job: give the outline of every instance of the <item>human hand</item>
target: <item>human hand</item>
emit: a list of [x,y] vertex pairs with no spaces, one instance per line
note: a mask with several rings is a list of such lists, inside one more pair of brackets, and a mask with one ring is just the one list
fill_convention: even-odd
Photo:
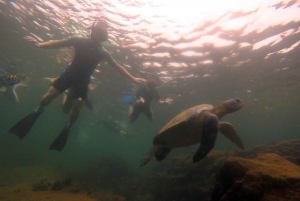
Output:
[[146,80],[142,78],[134,78],[136,77],[133,78],[134,82],[139,83],[146,83]]
[[138,100],[137,98],[137,103],[144,103],[145,101],[141,96]]
[[39,47],[39,42],[34,38],[30,36],[26,36],[25,38],[24,36],[24,39],[32,43],[37,47]]
[[167,98],[167,100],[166,98],[164,102],[168,104],[172,104],[173,100],[172,98]]

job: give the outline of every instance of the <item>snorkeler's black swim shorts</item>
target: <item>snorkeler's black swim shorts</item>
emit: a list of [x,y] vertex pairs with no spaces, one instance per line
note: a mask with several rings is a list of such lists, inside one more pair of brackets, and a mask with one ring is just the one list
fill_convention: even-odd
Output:
[[56,79],[52,85],[54,87],[59,91],[62,93],[63,92],[69,88],[72,87],[72,90],[73,98],[76,99],[80,98],[85,99],[83,98],[87,97],[88,87],[90,80],[89,78],[83,78],[77,75],[73,75],[73,74],[67,71],[65,71],[61,76]]

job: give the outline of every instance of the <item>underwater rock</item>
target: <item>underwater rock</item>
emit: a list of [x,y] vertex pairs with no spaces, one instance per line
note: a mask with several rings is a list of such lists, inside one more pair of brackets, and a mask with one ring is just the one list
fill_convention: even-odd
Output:
[[[193,153],[185,154],[176,154],[172,159],[171,157],[164,161],[159,163],[149,175],[144,174],[140,175],[129,166],[125,161],[118,157],[113,156],[107,157],[97,157],[89,161],[82,167],[77,168],[73,175],[75,181],[79,183],[87,194],[98,199],[106,192],[108,192],[122,199],[133,201],[164,201],[168,200],[181,201],[189,201],[210,200],[215,187],[216,177],[229,157],[234,156],[246,160],[252,160],[258,155],[271,153],[280,155],[282,158],[279,160],[287,160],[295,164],[300,165],[300,140],[294,140],[284,141],[272,146],[266,146],[262,145],[243,151],[226,151],[214,150],[209,153],[204,159],[197,163],[192,163]],[[238,172],[233,165],[233,171]],[[283,163],[277,163],[278,167]],[[280,168],[284,170],[285,166]],[[269,200],[275,201],[275,198]],[[255,189],[255,186],[250,187]]]
[[72,177],[71,179],[70,177],[63,180],[56,180],[53,184],[49,182],[46,180],[42,180],[33,184],[32,186],[32,190],[35,191],[46,191],[52,189],[50,190],[58,191],[71,186],[72,181]]
[[209,200],[214,187],[215,175],[219,170],[221,166],[224,162],[230,153],[231,152],[213,150],[202,160],[198,163],[192,163],[193,154],[185,155],[186,154],[181,154],[173,158],[167,162],[160,163],[160,172],[156,173],[149,184],[149,190],[152,190],[152,193],[155,197],[155,201],[175,200],[186,201],[190,201]]
[[299,158],[300,150],[296,147],[300,147],[300,139],[296,139],[294,140],[284,141],[272,146],[260,145],[248,150],[242,151],[234,151],[236,152],[214,150],[209,153],[203,160],[197,163],[192,162],[193,153],[191,154],[182,154],[160,163],[154,173],[152,178],[147,183],[148,190],[155,196],[155,201],[176,200],[188,201],[209,200],[214,189],[216,176],[227,159],[232,156],[237,156],[244,158],[254,157],[260,154],[275,153],[287,160],[297,165],[300,165],[300,156]]
[[275,153],[283,157],[287,160],[298,165],[300,165],[300,148],[299,150],[300,144],[300,139],[295,139],[291,140],[283,141],[273,146],[268,146],[260,145],[248,150],[242,151],[237,151],[233,153],[233,155],[245,158],[249,157],[254,156],[260,153]]
[[51,190],[58,191],[68,187],[71,186],[72,181],[73,179],[69,177],[67,178],[66,179],[61,181],[62,180],[56,180],[51,187]]
[[274,200],[279,201],[296,200],[300,200],[300,167],[288,161],[279,155],[272,153],[260,154],[254,157],[246,159],[238,157],[231,157],[226,161],[217,175],[216,184],[212,194],[211,201],[241,201],[239,200],[248,201],[267,201]]
[[51,183],[49,182],[46,181],[48,180],[42,180],[39,182],[37,182],[32,185],[32,190],[35,191],[47,191],[49,187],[50,188],[51,187]]

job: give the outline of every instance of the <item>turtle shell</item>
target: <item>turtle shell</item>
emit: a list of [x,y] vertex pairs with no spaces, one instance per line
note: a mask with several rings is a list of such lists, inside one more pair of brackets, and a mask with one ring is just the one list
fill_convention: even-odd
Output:
[[158,144],[172,148],[188,146],[195,144],[200,142],[202,137],[202,124],[200,115],[202,111],[207,110],[211,110],[214,106],[207,104],[200,105],[196,106],[182,112],[176,116],[163,127],[158,134],[154,137],[153,142],[154,145]]
[[176,125],[180,124],[184,122],[187,122],[194,117],[198,115],[204,110],[210,110],[214,107],[212,105],[206,104],[201,104],[203,105],[198,105],[190,108],[182,112],[176,116],[165,125],[159,132],[159,134],[175,126]]

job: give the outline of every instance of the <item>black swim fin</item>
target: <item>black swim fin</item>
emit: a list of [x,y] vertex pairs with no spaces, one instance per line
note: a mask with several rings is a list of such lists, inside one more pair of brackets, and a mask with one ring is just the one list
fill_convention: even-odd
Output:
[[8,132],[16,135],[20,138],[18,139],[23,139],[28,133],[32,127],[39,116],[42,112],[33,112],[27,116],[14,125]]
[[67,124],[60,133],[59,135],[53,142],[49,148],[49,150],[51,150],[62,151],[67,141],[70,129],[67,128]]

